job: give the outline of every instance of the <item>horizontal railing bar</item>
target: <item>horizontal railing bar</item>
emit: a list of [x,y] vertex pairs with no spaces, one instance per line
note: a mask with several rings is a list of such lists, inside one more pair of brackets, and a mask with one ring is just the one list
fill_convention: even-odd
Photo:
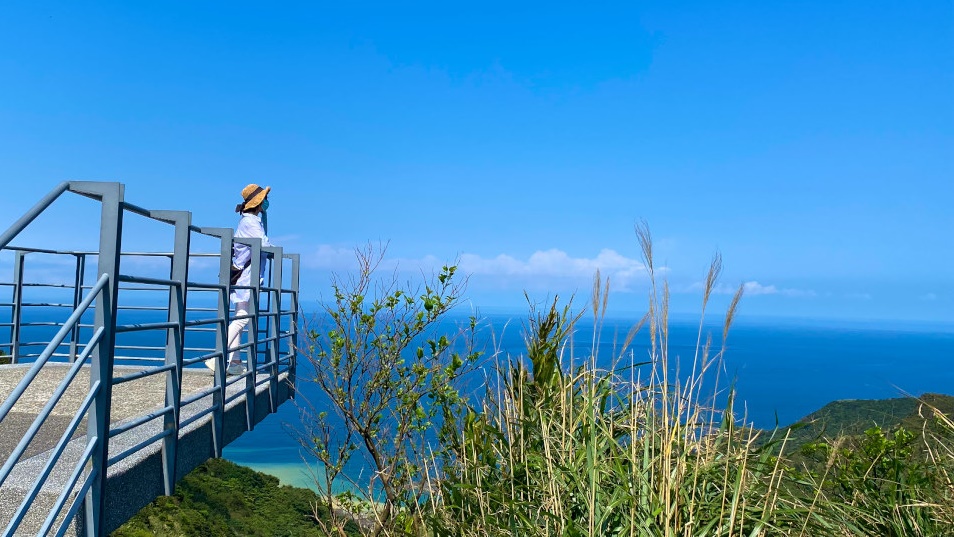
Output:
[[163,366],[144,370],[135,372],[125,376],[113,378],[113,385],[116,385],[136,380],[167,371],[174,370],[177,364],[169,364]]
[[134,446],[113,457],[108,460],[107,465],[112,466],[131,455],[137,452],[146,446],[157,441],[158,441],[174,432],[174,429],[167,429],[151,437],[146,439]]
[[118,281],[122,282],[154,285],[158,286],[173,287],[180,285],[180,282],[175,280],[155,278],[137,276],[125,275],[118,275]]
[[125,345],[115,345],[114,349],[129,350],[165,350],[165,346],[147,346]]
[[122,333],[140,331],[166,329],[177,329],[180,325],[176,322],[158,322],[156,323],[143,323],[120,325],[116,327],[116,333]]
[[64,284],[42,283],[31,283],[25,282],[21,284],[24,287],[36,287],[59,288],[75,288],[75,284]]
[[20,324],[21,327],[42,326],[62,326],[62,323],[52,321],[48,322],[41,322],[38,321],[34,322],[24,322]]
[[111,427],[108,434],[109,438],[112,438],[155,419],[161,417],[166,413],[174,411],[174,406],[170,405],[162,408],[139,417],[132,421],[115,427]]
[[248,343],[244,343],[237,346],[228,348],[228,352],[237,352],[251,347],[257,343],[255,342],[246,342]]
[[215,312],[219,309],[215,307],[193,307],[191,306],[187,308],[187,313],[200,312]]
[[14,246],[6,246],[2,248],[5,250],[27,253],[59,254],[70,254],[71,252],[46,249],[32,247]]
[[193,358],[183,359],[183,366],[191,365],[211,359],[220,357],[224,354],[220,351],[216,351],[214,352]]
[[20,305],[23,307],[70,307],[70,308],[74,307],[73,304],[57,303],[24,303]]
[[256,366],[256,371],[262,372],[262,371],[271,367],[273,366],[271,365],[275,365],[280,362],[276,360],[271,361],[262,363],[257,363]]
[[180,404],[180,408],[197,401],[203,398],[210,396],[219,391],[219,387],[213,387],[211,388],[197,393],[187,398],[183,399]]
[[[247,393],[243,390],[231,395],[231,396],[227,397],[225,401],[226,405],[232,402],[245,395]],[[227,383],[227,385],[233,384],[244,378],[248,373],[244,375],[240,376],[229,377],[235,379],[231,383]]]
[[[209,319],[200,319],[188,321],[184,324],[187,327],[201,326],[209,324],[221,323],[225,320],[222,316],[217,318]],[[209,329],[213,331],[216,329]],[[198,331],[197,329],[193,331]]]
[[176,223],[165,218],[160,218],[153,216],[153,211],[148,209],[143,208],[131,203],[124,201],[122,205],[124,210],[155,220],[170,224],[174,224]]
[[168,292],[164,285],[163,288],[151,287],[126,286],[121,286],[120,289],[122,291],[152,291],[154,292],[159,291]]
[[[51,345],[53,341],[43,341],[41,342],[21,342],[18,344],[22,347],[32,347],[41,346],[45,347]],[[70,342],[61,342],[55,346],[57,347],[68,346]],[[36,354],[33,356],[38,356],[41,354]]]
[[[164,362],[165,358],[163,357],[153,357],[131,356],[116,356],[115,359],[116,361],[131,362],[129,361],[138,362],[146,362],[150,363],[159,361],[160,362]],[[122,365],[129,365],[124,363]]]
[[195,282],[187,282],[187,288],[193,289],[214,290],[221,290],[226,289],[229,285],[221,284],[216,284]]
[[[134,306],[122,305],[117,307],[120,312],[125,311],[167,311],[169,307],[153,306]],[[151,289],[153,290],[162,291],[166,291],[163,289]]]
[[179,427],[180,431],[207,415],[219,409],[218,403],[213,405],[204,409],[196,414],[186,419],[181,421]]

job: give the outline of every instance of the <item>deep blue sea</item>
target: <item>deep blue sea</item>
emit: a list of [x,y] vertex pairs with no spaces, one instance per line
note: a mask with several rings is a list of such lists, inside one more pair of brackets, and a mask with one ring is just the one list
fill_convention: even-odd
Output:
[[[954,394],[954,327],[911,323],[862,323],[777,320],[738,320],[729,331],[719,386],[723,393],[733,383],[737,392],[736,412],[761,429],[787,425],[832,401],[842,399],[879,399],[932,392]],[[299,422],[295,403],[288,403],[226,449],[226,459],[280,476],[286,482],[306,486],[310,484],[297,443],[286,430]],[[631,347],[632,354],[618,348],[635,320],[617,319],[604,322],[599,332],[598,363],[607,366],[622,354],[624,363],[645,361],[648,351],[648,328],[644,328]],[[497,350],[515,356],[524,352],[525,318],[495,315],[485,317],[481,332],[487,353]],[[669,352],[671,359],[680,358],[682,377],[691,367],[699,328],[698,321],[670,320]],[[587,357],[593,345],[594,322],[583,317],[577,325],[572,345],[575,361]],[[304,400],[315,396],[315,388],[307,382],[309,365],[302,359],[298,387]],[[703,334],[711,333],[714,342],[721,342],[722,326],[706,326]],[[711,383],[715,377],[710,370],[707,378]],[[479,375],[470,382],[480,384]]]
[[[718,387],[723,395],[731,384],[737,391],[736,414],[744,414],[745,420],[760,428],[788,425],[835,399],[879,399],[932,392],[954,394],[954,326],[910,323],[861,323],[741,318],[730,328]],[[285,483],[308,487],[313,481],[307,471],[300,447],[289,430],[298,428],[299,412],[295,401],[288,403],[225,449],[225,458],[280,477]],[[648,328],[644,328],[629,349],[618,348],[630,327],[637,321],[630,319],[608,319],[598,330],[597,362],[603,366],[611,366],[614,360],[644,362],[648,354]],[[525,315],[485,315],[480,325],[480,345],[488,356],[495,352],[516,357],[524,353]],[[669,352],[671,361],[680,360],[680,377],[689,374],[698,335],[698,320],[685,319],[670,320]],[[594,321],[584,317],[577,323],[571,347],[565,353],[566,362],[588,358],[594,343]],[[319,401],[316,388],[308,382],[310,365],[306,359],[299,360],[299,401]],[[147,335],[127,334],[123,345],[161,345],[161,339],[147,340]],[[479,394],[483,377],[479,371],[470,378],[464,390]],[[721,326],[705,326],[703,335],[710,333],[717,344],[722,340]],[[38,334],[26,338],[41,342],[44,335]],[[709,371],[710,390],[715,376]],[[147,321],[146,314],[140,314],[139,322]],[[648,377],[648,369],[644,367],[642,377]],[[360,472],[360,463],[351,469]]]

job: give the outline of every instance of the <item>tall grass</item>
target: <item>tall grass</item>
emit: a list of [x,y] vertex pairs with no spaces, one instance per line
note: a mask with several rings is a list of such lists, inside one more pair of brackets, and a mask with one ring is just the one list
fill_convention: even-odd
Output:
[[[885,527],[907,532],[893,535],[942,535],[952,524],[952,462],[951,419],[939,414],[939,426],[923,433],[924,446],[934,463],[930,477],[933,488],[909,488],[914,493],[887,507],[883,496],[861,495],[848,502],[836,486],[840,452],[832,448],[829,459],[815,469],[799,468],[786,457],[787,436],[781,431],[765,433],[746,426],[734,413],[732,388],[719,386],[719,372],[727,338],[744,288],[735,292],[716,342],[704,327],[705,312],[721,271],[721,258],[714,258],[706,277],[696,349],[690,364],[681,364],[669,351],[669,289],[665,281],[658,283],[649,231],[644,225],[636,229],[651,283],[646,316],[630,331],[608,367],[599,366],[608,360],[597,356],[610,283],[596,275],[590,308],[594,319],[591,354],[577,357],[571,352],[578,314],[556,300],[541,312],[532,311],[526,338],[527,358],[496,355],[486,396],[462,416],[459,435],[443,440],[454,445],[449,458],[441,461],[440,490],[432,499],[431,531],[436,535],[745,536],[776,535],[880,535]],[[651,347],[644,361],[627,351],[637,333],[648,329]]]

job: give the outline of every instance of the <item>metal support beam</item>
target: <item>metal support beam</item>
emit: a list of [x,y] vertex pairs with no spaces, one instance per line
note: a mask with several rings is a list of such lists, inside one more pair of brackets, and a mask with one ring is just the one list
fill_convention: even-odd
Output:
[[261,268],[262,240],[257,238],[242,238],[241,241],[249,245],[251,250],[250,279],[251,288],[248,314],[252,316],[248,325],[250,346],[248,348],[248,365],[249,373],[246,377],[246,386],[245,390],[246,400],[247,428],[250,432],[254,427],[255,388],[257,377],[259,329],[259,302],[261,282]]
[[83,193],[97,195],[102,203],[98,270],[98,274],[107,275],[109,281],[96,302],[94,329],[103,328],[103,334],[92,357],[90,369],[90,389],[98,384],[99,388],[88,413],[87,438],[95,439],[96,445],[91,455],[93,482],[85,501],[85,530],[89,536],[105,536],[105,499],[108,455],[108,431],[109,427],[115,340],[115,335],[123,214],[124,185],[117,183],[82,183]]
[[177,479],[176,468],[181,402],[181,388],[184,353],[184,345],[186,310],[186,284],[188,280],[188,268],[190,241],[191,213],[184,211],[152,211],[152,217],[174,223],[174,246],[169,279],[178,283],[169,290],[168,322],[176,323],[177,327],[167,331],[165,355],[165,365],[174,367],[166,372],[165,407],[173,407],[173,412],[164,414],[163,423],[164,431],[174,431],[163,438],[161,455],[162,460],[164,493],[172,496]]
[[[86,254],[81,253],[76,255],[76,264],[74,292],[73,295],[73,310],[76,310],[83,298],[83,283],[85,279],[85,270]],[[80,322],[73,326],[70,339],[70,351],[69,360],[71,364],[76,360],[77,354],[78,341],[80,334]]]
[[300,276],[300,254],[285,254],[292,261],[291,272],[291,319],[289,327],[289,356],[290,360],[288,377],[288,381],[292,396],[295,397],[296,379],[297,370],[299,314],[300,310],[299,302]]
[[281,342],[279,338],[281,319],[281,308],[282,268],[283,252],[282,247],[267,247],[262,249],[272,255],[270,278],[267,287],[279,290],[276,292],[268,290],[269,296],[274,295],[274,300],[270,300],[268,313],[279,312],[272,317],[266,317],[267,335],[270,339],[266,347],[268,360],[271,364],[269,371],[270,412],[276,412],[278,405],[278,377],[280,350]]
[[214,385],[216,389],[213,395],[213,405],[215,409],[212,414],[213,446],[215,457],[221,457],[224,446],[224,420],[226,389],[226,367],[228,363],[228,322],[230,310],[230,274],[232,255],[233,230],[229,228],[200,228],[200,232],[220,238],[220,254],[219,283],[222,287],[217,294],[217,318],[222,319],[216,326],[215,352],[219,355],[215,358],[217,366],[214,371]]
[[23,274],[25,258],[25,253],[21,251],[16,251],[14,262],[14,273],[13,304],[11,312],[12,319],[11,336],[11,363],[15,364],[19,362],[20,354],[20,342],[22,319],[23,293]]

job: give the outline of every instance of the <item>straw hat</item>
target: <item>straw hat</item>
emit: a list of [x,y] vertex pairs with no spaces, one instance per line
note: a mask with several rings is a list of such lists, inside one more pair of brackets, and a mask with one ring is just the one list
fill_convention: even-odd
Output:
[[236,212],[244,212],[259,206],[263,202],[270,192],[271,187],[261,187],[256,184],[249,184],[242,190],[241,194],[244,201],[236,206]]

